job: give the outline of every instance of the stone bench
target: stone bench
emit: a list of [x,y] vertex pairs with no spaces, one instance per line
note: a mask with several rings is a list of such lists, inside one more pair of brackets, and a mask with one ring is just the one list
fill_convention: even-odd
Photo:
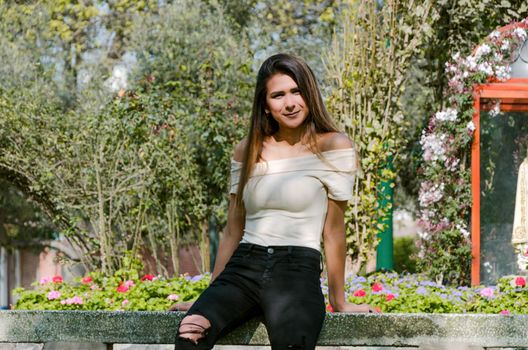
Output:
[[[447,349],[453,349],[445,344],[454,344],[472,348],[528,348],[528,315],[441,314],[328,314],[318,344],[324,346],[402,347],[436,347],[440,345]],[[9,310],[0,312],[0,350],[3,343],[49,343],[53,342],[102,343],[106,344],[106,349],[113,349],[113,344],[169,344],[173,343],[178,323],[183,316],[181,312],[119,312],[97,311],[28,311]],[[265,328],[256,318],[238,328],[221,340],[218,344],[245,345],[269,345]]]

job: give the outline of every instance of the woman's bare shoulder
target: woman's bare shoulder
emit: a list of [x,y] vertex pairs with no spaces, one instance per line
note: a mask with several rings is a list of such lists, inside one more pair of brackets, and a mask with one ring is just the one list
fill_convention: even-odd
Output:
[[233,159],[238,162],[242,162],[243,160],[245,150],[247,146],[247,138],[244,138],[236,145],[234,150]]
[[329,151],[333,150],[350,148],[354,148],[354,144],[346,134],[338,132],[327,132],[329,133],[319,134],[319,148],[321,152]]

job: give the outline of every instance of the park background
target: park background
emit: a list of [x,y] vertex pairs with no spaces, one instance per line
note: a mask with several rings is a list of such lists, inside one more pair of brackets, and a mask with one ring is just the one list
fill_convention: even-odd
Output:
[[[236,1],[63,1],[0,2],[0,239],[2,249],[2,307],[14,301],[5,291],[56,275],[71,279],[92,272],[114,277],[119,289],[132,279],[129,270],[149,280],[157,276],[168,278],[183,272],[200,275],[210,269],[221,229],[225,226],[230,162],[233,146],[244,136],[250,111],[255,71],[264,58],[276,52],[289,52],[304,58],[316,72],[329,110],[342,129],[354,140],[361,154],[363,175],[357,180],[347,218],[348,272],[355,277],[375,271],[378,234],[387,227],[387,212],[410,213],[412,221],[420,219],[420,176],[423,172],[422,133],[433,115],[448,103],[444,93],[449,81],[444,67],[456,52],[469,56],[474,47],[498,27],[528,17],[528,5],[523,1]],[[470,255],[467,226],[454,225],[440,228],[434,237],[423,235],[401,240],[395,251],[408,259],[399,259],[398,272],[422,272],[437,284],[469,285]],[[382,205],[389,188],[395,187],[393,201]],[[454,208],[466,197],[449,204]],[[53,258],[53,265],[42,262]]]

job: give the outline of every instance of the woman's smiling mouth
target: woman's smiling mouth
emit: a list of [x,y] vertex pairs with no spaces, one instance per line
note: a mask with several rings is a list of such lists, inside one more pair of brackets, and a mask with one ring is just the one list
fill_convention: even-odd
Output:
[[283,115],[289,118],[293,118],[297,116],[299,114],[300,110],[290,113],[284,113]]

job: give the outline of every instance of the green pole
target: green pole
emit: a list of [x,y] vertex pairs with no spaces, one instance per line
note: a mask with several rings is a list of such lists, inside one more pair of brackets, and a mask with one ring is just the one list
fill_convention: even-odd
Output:
[[[393,225],[392,221],[393,215],[393,194],[394,180],[392,179],[387,181],[382,181],[378,187],[379,191],[378,203],[381,208],[386,208],[386,213],[384,217],[380,218],[379,223],[383,224],[384,229],[380,231],[377,235],[380,241],[377,247],[376,264],[376,271],[385,270],[393,270],[394,266],[393,251]],[[393,170],[393,164],[392,157],[389,157],[386,167],[388,169]]]

